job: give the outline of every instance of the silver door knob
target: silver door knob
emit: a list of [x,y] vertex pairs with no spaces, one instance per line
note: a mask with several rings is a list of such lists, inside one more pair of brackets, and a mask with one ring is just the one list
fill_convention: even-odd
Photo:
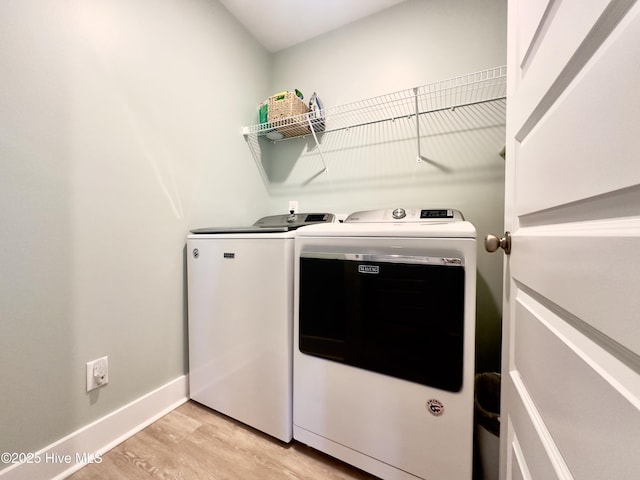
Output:
[[505,254],[509,255],[511,251],[511,237],[510,232],[506,231],[501,239],[498,236],[490,234],[485,237],[485,247],[486,251],[491,253],[496,251],[500,248],[502,248]]

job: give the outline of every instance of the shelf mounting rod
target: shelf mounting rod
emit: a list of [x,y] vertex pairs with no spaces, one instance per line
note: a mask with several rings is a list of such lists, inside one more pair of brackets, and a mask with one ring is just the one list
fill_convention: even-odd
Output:
[[419,110],[418,91],[418,87],[414,87],[413,89],[415,100],[415,109],[416,127],[417,149],[417,162],[422,162],[423,158],[421,154],[420,129],[419,120]]
[[314,139],[324,167],[324,173],[328,173],[328,168],[326,163],[317,137],[309,114],[307,114],[307,120]]

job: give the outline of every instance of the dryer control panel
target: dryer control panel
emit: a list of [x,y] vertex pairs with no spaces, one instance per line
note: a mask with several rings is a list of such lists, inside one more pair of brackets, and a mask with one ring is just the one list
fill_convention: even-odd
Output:
[[345,223],[424,223],[446,223],[460,221],[464,221],[464,217],[460,211],[452,209],[414,209],[397,208],[393,209],[373,210],[356,212],[351,214],[345,219]]

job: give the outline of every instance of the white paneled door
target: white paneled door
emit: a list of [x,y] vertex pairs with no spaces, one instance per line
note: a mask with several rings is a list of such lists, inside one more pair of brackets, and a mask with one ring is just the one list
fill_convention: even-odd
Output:
[[509,6],[507,147],[505,228],[512,233],[511,254],[505,257],[505,272],[500,479],[533,479],[628,480],[640,478],[640,3],[633,0],[511,0]]

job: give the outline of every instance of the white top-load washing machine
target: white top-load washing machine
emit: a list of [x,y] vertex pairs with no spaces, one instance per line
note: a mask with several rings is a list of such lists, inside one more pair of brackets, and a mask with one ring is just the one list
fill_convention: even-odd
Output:
[[384,479],[468,480],[472,478],[476,261],[476,230],[458,211],[445,209],[396,209],[353,213],[341,224],[310,226],[299,232],[296,241],[294,335],[294,439],[338,458]]
[[335,221],[331,213],[278,215],[262,218],[250,227],[208,228],[193,230],[187,237],[188,293],[189,383],[190,398],[222,413],[286,442],[292,439],[292,348],[294,239],[297,229],[307,225]]

